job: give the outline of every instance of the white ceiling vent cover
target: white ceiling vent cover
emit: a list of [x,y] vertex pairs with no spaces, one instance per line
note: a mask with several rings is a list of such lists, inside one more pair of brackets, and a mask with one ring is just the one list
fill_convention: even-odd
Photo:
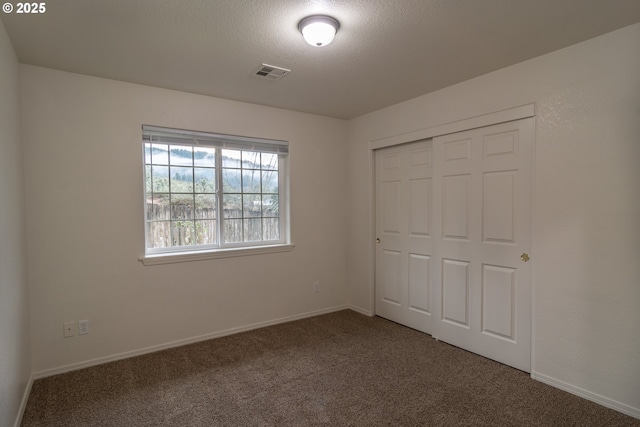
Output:
[[275,66],[266,64],[263,64],[255,70],[253,74],[260,77],[270,80],[278,80],[288,74],[291,70],[280,67]]

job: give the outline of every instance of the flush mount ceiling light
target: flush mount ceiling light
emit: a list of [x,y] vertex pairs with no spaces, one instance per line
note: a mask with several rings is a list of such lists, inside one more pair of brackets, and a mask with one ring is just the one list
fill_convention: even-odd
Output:
[[301,20],[298,27],[307,43],[313,46],[320,47],[330,44],[333,40],[340,26],[339,22],[333,17],[322,15],[312,15]]

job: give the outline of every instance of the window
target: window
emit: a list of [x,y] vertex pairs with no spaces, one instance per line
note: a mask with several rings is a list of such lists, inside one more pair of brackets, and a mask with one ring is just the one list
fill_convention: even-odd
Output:
[[145,179],[145,213],[146,255],[174,254],[197,251],[210,251],[289,244],[287,193],[287,169],[288,147],[287,142],[143,126],[143,140]]

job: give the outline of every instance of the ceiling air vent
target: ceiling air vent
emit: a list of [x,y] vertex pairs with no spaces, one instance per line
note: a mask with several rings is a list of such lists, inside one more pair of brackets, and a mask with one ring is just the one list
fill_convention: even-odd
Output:
[[271,80],[279,80],[291,71],[291,70],[267,64],[263,64],[255,70],[254,73],[256,76]]

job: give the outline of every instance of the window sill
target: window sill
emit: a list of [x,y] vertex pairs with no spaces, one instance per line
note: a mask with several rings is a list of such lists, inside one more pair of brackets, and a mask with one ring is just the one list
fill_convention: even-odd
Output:
[[139,258],[139,261],[146,266],[175,263],[189,262],[214,259],[275,253],[293,251],[294,244],[279,244],[277,245],[225,249],[203,251],[198,251],[179,253],[148,255]]

